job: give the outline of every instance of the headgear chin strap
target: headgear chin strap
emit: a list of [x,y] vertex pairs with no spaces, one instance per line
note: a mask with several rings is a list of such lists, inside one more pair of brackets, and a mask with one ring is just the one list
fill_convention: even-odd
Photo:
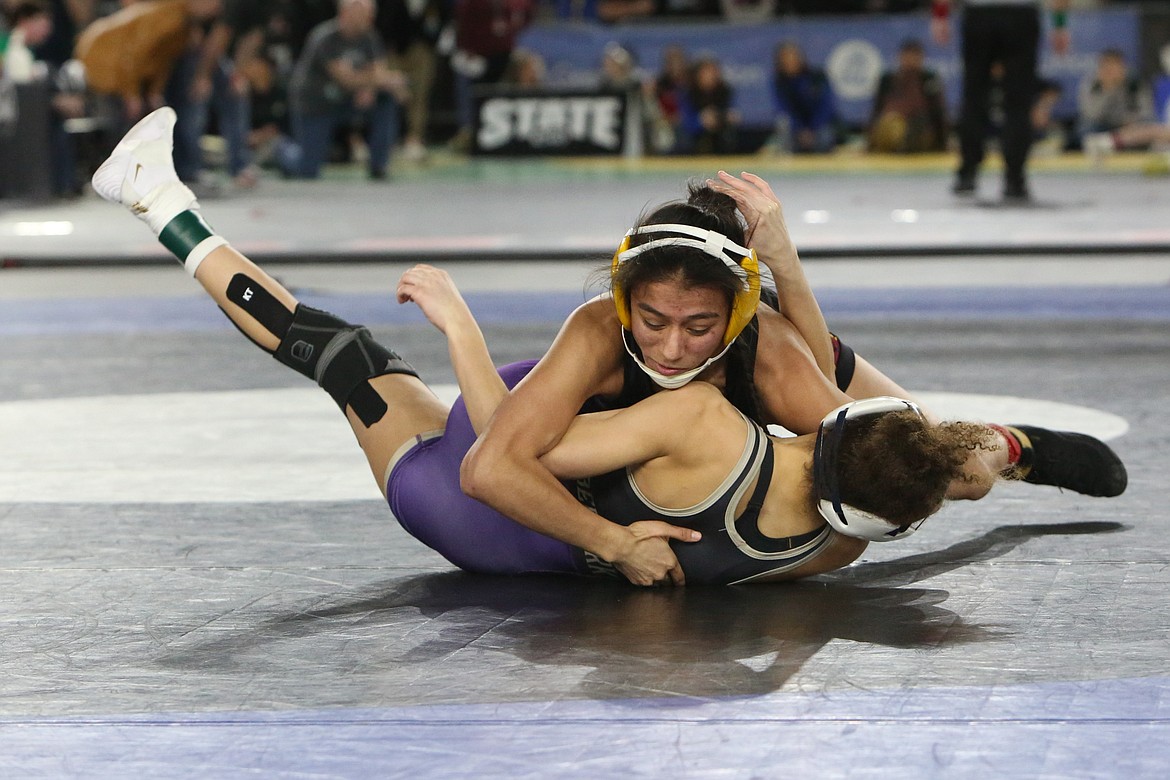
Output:
[[926,518],[899,527],[873,514],[841,502],[839,451],[847,421],[899,411],[909,410],[922,417],[920,409],[912,401],[884,396],[850,402],[829,413],[820,424],[815,443],[813,465],[814,488],[819,512],[832,528],[843,535],[875,542],[884,542],[908,536],[916,531]]
[[[729,345],[752,320],[758,307],[760,294],[760,277],[759,262],[755,252],[733,242],[721,233],[683,224],[651,224],[629,230],[614,255],[611,267],[611,280],[615,276],[619,267],[643,252],[669,246],[683,246],[698,249],[723,262],[740,279],[741,287],[734,297],[727,327],[723,337],[723,345]],[[612,294],[622,326],[628,330],[631,326],[632,315],[628,295],[615,280],[612,286]],[[636,234],[672,233],[677,235],[654,239],[636,247],[630,248],[630,238]]]
[[685,385],[725,355],[730,348],[730,344],[725,345],[720,352],[697,367],[673,375],[665,375],[650,368],[630,345],[628,338],[630,332],[623,327],[622,334],[623,346],[639,368],[645,373],[660,387],[670,390],[677,389]]

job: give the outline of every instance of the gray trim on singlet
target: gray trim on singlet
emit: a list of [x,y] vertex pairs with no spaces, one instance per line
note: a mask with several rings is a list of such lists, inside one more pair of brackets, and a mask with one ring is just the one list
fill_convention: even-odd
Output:
[[673,517],[687,517],[700,513],[721,499],[736,481],[743,477],[727,505],[724,517],[724,527],[735,546],[744,556],[763,561],[785,561],[789,562],[730,584],[736,584],[785,572],[814,559],[825,549],[833,531],[826,523],[820,533],[799,547],[777,552],[765,552],[754,549],[739,533],[735,525],[738,506],[749,489],[754,489],[769,443],[766,431],[740,412],[740,417],[747,423],[748,431],[740,457],[735,465],[717,488],[699,503],[685,509],[674,509],[663,507],[648,499],[637,487],[631,468],[627,467],[626,476],[629,485],[635,496],[649,508],[663,515]]
[[[757,560],[786,560],[794,558],[801,559],[793,563],[799,565],[805,562],[802,556],[823,544],[832,531],[826,523],[822,532],[805,544],[799,547],[778,552],[763,552],[755,549],[739,534],[735,524],[737,516],[736,510],[745,494],[754,487],[752,478],[758,475],[766,449],[770,444],[765,430],[749,420],[749,425],[752,435],[749,435],[747,446],[756,448],[756,456],[750,470],[728,504],[724,518],[724,526],[729,536],[739,550],[747,556]],[[773,574],[784,571],[786,567],[779,567],[766,573]]]
[[[753,422],[740,412],[740,416],[748,426],[749,434],[745,438],[744,448],[737,462],[724,479],[705,499],[689,507],[677,509],[663,507],[652,501],[641,491],[635,481],[632,468],[626,467],[626,478],[630,487],[637,499],[651,509],[664,515],[675,517],[687,517],[699,514],[721,499],[748,466],[748,462],[752,454],[753,438],[750,434],[752,428],[756,427]],[[759,471],[763,451],[751,466],[745,483]]]
[[413,449],[431,440],[441,437],[446,430],[441,428],[430,431],[423,432],[411,437],[400,446],[391,457],[383,473],[382,488],[385,495],[393,471],[401,460]]

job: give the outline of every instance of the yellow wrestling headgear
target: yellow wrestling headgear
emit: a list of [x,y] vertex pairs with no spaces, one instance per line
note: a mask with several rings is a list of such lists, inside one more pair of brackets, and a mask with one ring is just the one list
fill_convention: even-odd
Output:
[[[676,224],[652,224],[629,230],[614,255],[611,267],[612,294],[620,322],[625,329],[630,330],[632,317],[627,292],[617,283],[616,275],[621,264],[648,250],[668,246],[685,246],[701,250],[727,265],[741,281],[741,289],[735,294],[728,324],[723,337],[723,345],[729,345],[751,321],[758,307],[760,295],[759,262],[755,251],[736,244],[720,233],[688,225]],[[631,249],[630,240],[634,234],[669,233],[682,235],[654,239]]]

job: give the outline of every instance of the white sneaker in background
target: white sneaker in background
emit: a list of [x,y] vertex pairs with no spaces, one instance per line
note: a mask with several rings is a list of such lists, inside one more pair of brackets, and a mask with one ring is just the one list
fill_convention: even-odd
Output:
[[1085,153],[1094,167],[1098,167],[1102,165],[1106,157],[1113,154],[1116,150],[1112,135],[1108,133],[1092,133],[1084,135],[1082,146]]

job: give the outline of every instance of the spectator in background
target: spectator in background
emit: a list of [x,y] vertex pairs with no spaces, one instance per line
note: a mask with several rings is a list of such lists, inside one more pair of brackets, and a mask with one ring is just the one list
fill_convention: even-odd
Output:
[[[304,22],[301,9],[303,3],[298,0],[269,0],[267,13],[265,15],[259,56],[264,57],[275,66],[277,73],[282,75],[286,83],[304,42],[299,32],[300,27]],[[317,22],[328,20],[331,15]]]
[[732,153],[736,148],[736,129],[740,120],[739,114],[733,107],[733,90],[724,78],[720,62],[714,56],[708,55],[698,59],[694,67],[692,81],[688,94],[689,112],[684,116],[683,125],[687,141],[686,152],[703,155]]
[[637,74],[633,55],[617,41],[610,41],[604,48],[602,52],[600,86],[607,90],[628,91],[641,89],[641,82]]
[[1078,96],[1079,128],[1084,151],[1096,162],[1116,150],[1137,149],[1170,144],[1170,44],[1162,50],[1162,59],[1167,71],[1157,82],[1163,102],[1160,106],[1161,116],[1156,112],[1154,93],[1137,77],[1130,75],[1122,53],[1112,48],[1100,53],[1096,75],[1082,82]]
[[1162,68],[1162,73],[1156,80],[1154,84],[1154,106],[1158,121],[1165,125],[1170,126],[1170,42],[1162,47],[1160,54],[1160,60]]
[[251,100],[244,71],[260,53],[273,0],[222,0],[224,7],[199,45],[188,53],[189,60],[181,64],[169,91],[170,103],[178,115],[175,143],[176,167],[193,170],[196,175],[187,174],[187,180],[194,178],[204,168],[200,140],[206,133],[214,110],[217,129],[226,146],[228,172],[235,186],[246,188],[255,186],[259,178],[252,163],[248,137],[251,126]]
[[655,7],[654,16],[662,18],[722,18],[722,5],[721,0],[655,0]]
[[653,90],[658,116],[652,136],[654,150],[661,154],[679,151],[684,142],[683,119],[690,111],[689,95],[692,69],[685,49],[681,45],[673,44],[663,47],[659,72],[653,84]]
[[1138,78],[1130,75],[1122,53],[1115,49],[1107,49],[1099,55],[1095,74],[1082,81],[1078,94],[1078,116],[1079,130],[1082,136],[1091,133],[1111,132],[1127,125],[1152,122],[1154,116],[1152,94],[1145,84]]
[[47,64],[37,59],[32,50],[49,39],[53,30],[53,21],[46,3],[42,0],[18,0],[5,6],[5,15],[9,31],[0,33],[0,75],[12,83],[20,84],[48,78],[49,72]]
[[[80,195],[81,187],[76,168],[77,157],[72,137],[65,131],[65,120],[83,115],[85,111],[84,83],[77,84],[76,74],[82,70],[76,62],[66,66],[44,60],[39,54],[43,45],[53,38],[54,21],[49,4],[43,0],[17,0],[6,7],[6,17],[10,27],[8,33],[0,29],[0,87],[8,84],[8,98],[14,108],[17,99],[14,85],[36,82],[47,86],[51,93],[48,114],[51,190],[55,197],[68,197]],[[19,124],[20,116],[13,112],[13,119]]]
[[34,48],[36,56],[54,68],[59,68],[72,58],[78,32],[83,29],[95,18],[96,6],[95,0],[51,0],[47,3],[52,19],[52,31],[46,40]]
[[[655,133],[662,121],[655,93],[654,80],[644,78],[640,73],[633,55],[618,42],[612,41],[605,46],[602,54],[600,86],[603,90],[621,92],[627,97],[627,111],[636,115],[641,131],[640,142],[644,150],[660,151],[656,145]],[[664,150],[668,150],[674,139],[671,133]]]
[[922,44],[916,40],[906,40],[899,48],[896,68],[883,74],[879,83],[867,132],[868,150],[885,153],[912,153],[946,150],[947,128],[942,80],[932,71],[926,68]]
[[[66,122],[71,119],[79,119],[90,113],[91,107],[85,82],[84,66],[72,59],[78,34],[96,17],[96,0],[49,0],[47,4],[52,18],[52,31],[46,39],[34,48],[34,53],[38,59],[46,62],[53,73],[54,92],[52,101],[54,113],[51,118],[51,141],[53,150],[54,190],[58,195],[80,195],[83,190],[82,182],[92,175],[92,167],[79,177],[78,165],[88,163],[83,153],[79,154],[76,136],[66,132]],[[92,136],[104,155],[106,150],[102,132],[105,128],[102,123],[95,123],[94,128],[97,132]],[[91,162],[94,169],[99,160],[95,160]]]
[[355,123],[364,124],[369,151],[368,172],[370,178],[378,180],[387,178],[390,156],[398,130],[397,101],[407,95],[402,73],[387,68],[385,50],[374,28],[376,8],[374,0],[339,0],[336,17],[320,24],[312,30],[295,67],[290,86],[293,131],[296,146],[282,155],[281,167],[289,175],[316,179],[327,159],[334,132],[340,126]]
[[732,23],[765,23],[771,21],[772,17],[776,15],[776,5],[775,0],[719,0],[723,18]]
[[404,72],[410,91],[406,104],[406,130],[402,150],[403,157],[408,161],[421,162],[427,157],[426,143],[431,93],[435,78],[438,58],[437,49],[439,38],[449,19],[448,4],[443,0],[384,0],[379,9],[377,26],[389,52],[391,68]]
[[456,101],[459,117],[460,129],[452,144],[455,149],[469,149],[474,121],[474,89],[499,84],[509,66],[517,36],[527,27],[534,13],[534,0],[455,0],[453,19],[455,27],[455,50],[450,63],[455,74]]
[[554,0],[557,20],[579,20],[587,22],[594,22],[598,20],[598,0]]
[[259,47],[255,54],[240,61],[237,69],[247,83],[250,122],[247,134],[247,143],[252,163],[260,168],[279,168],[279,160],[297,152],[292,137],[291,104],[288,91],[296,55],[303,45],[298,32],[305,3],[300,0],[268,0]]
[[596,13],[600,21],[611,24],[638,19],[649,19],[655,15],[657,8],[657,0],[597,0]]
[[337,10],[337,0],[288,0],[288,8],[287,19],[289,26],[288,39],[291,45],[291,51],[294,61],[299,57],[307,41],[310,32],[320,24],[335,17]]
[[[638,19],[663,18],[719,18],[723,16],[723,7],[725,3],[733,3],[737,0],[598,0],[597,9],[597,18],[606,23],[616,23]],[[747,0],[748,5],[757,6],[756,0]]]
[[823,71],[810,67],[800,46],[793,42],[784,42],[777,47],[774,54],[773,91],[777,113],[775,134],[768,146],[778,151],[793,153],[827,153],[835,147],[837,139],[837,121],[834,96],[828,80]]
[[512,53],[508,67],[501,81],[502,84],[522,89],[533,90],[542,88],[545,81],[546,65],[542,56],[534,51],[523,48],[515,48]]
[[291,147],[291,110],[286,82],[280,72],[280,68],[268,52],[262,52],[259,56],[252,58],[243,65],[240,72],[247,81],[250,98],[251,125],[247,137],[247,141],[254,163],[262,167],[276,167],[283,154],[297,154],[296,150]]
[[1040,79],[1038,93],[1033,103],[1030,115],[1034,144],[1038,150],[1048,154],[1054,154],[1063,151],[1067,145],[1067,132],[1063,123],[1054,113],[1063,91],[1058,81]]

